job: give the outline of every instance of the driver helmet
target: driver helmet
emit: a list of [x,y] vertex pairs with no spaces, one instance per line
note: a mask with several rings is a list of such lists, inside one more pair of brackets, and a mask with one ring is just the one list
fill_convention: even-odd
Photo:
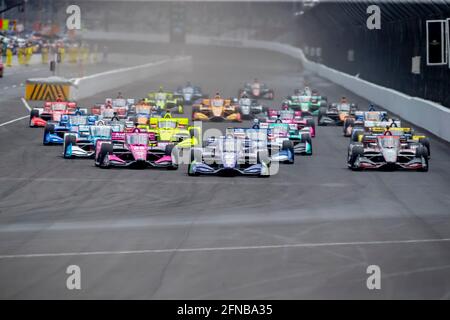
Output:
[[62,102],[63,101],[62,96],[61,94],[58,94],[56,101],[58,102]]
[[243,91],[242,96],[241,94],[241,98],[245,98],[243,99],[248,98],[248,95],[246,91]]
[[158,92],[162,93],[163,91],[163,86],[161,86],[160,85],[159,90]]
[[375,107],[374,104],[370,103],[369,106],[369,111],[375,111]]
[[218,92],[216,92],[214,99],[221,99],[220,93]]
[[112,108],[112,102],[109,100],[108,100],[105,105],[105,108],[110,109]]
[[117,99],[123,99],[122,93],[119,91],[118,94]]
[[343,103],[348,103],[347,99],[344,95],[343,97],[342,95],[341,100],[340,102]]
[[87,119],[88,124],[91,125],[95,124],[96,118],[97,117],[90,115],[92,116],[88,116]]
[[61,115],[60,122],[61,125],[65,125],[68,124],[69,120],[69,116],[67,115]]
[[259,128],[260,123],[259,119],[255,118],[253,121],[253,128]]

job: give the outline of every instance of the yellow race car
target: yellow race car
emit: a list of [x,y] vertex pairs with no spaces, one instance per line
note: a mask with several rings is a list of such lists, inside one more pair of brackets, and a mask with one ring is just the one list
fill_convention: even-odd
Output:
[[189,118],[173,118],[170,113],[166,113],[163,117],[149,117],[147,124],[138,124],[138,128],[143,129],[149,132],[153,132],[155,135],[157,147],[164,147],[168,144],[175,144],[179,148],[188,148],[199,143],[201,134],[201,128],[192,126],[189,125]]

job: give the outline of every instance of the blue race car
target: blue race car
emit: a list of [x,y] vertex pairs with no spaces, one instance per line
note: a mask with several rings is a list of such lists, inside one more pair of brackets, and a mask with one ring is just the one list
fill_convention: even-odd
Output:
[[180,97],[183,99],[185,104],[192,104],[198,100],[203,98],[205,96],[202,92],[200,87],[191,85],[189,81],[184,87],[178,87],[174,94],[176,97]]
[[113,121],[106,124],[101,120],[94,125],[88,126],[88,132],[81,135],[77,132],[69,132],[64,135],[63,152],[63,158],[94,158],[95,154],[95,149],[99,140],[107,140],[113,144],[123,144],[126,130],[128,123],[121,121]]
[[94,125],[97,120],[97,116],[77,115],[61,115],[59,122],[55,123],[47,123],[44,130],[43,143],[45,145],[60,145],[64,143],[64,135],[69,132],[76,132],[80,136],[87,134],[89,130],[89,126]]

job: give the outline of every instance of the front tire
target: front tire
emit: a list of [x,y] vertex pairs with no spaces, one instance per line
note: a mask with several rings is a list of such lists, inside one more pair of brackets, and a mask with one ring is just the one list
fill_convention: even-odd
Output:
[[110,143],[102,143],[98,157],[96,163],[96,165],[100,167],[105,169],[110,168],[110,166],[108,158],[109,155],[113,154],[113,145]]

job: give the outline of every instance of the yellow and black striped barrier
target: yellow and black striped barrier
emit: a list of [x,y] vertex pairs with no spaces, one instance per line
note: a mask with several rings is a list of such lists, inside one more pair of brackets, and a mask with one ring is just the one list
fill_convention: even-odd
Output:
[[70,91],[72,83],[68,80],[60,78],[56,79],[52,78],[47,79],[30,79],[26,81],[25,92],[25,99],[28,100],[51,101],[55,101],[57,98],[61,98],[64,102],[70,99]]

